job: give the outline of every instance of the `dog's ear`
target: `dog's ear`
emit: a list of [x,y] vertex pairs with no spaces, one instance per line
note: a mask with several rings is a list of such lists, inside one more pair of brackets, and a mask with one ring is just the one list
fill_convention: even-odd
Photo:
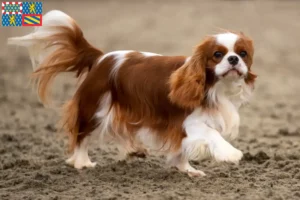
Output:
[[193,55],[188,59],[185,64],[174,72],[172,74],[170,78],[170,89],[169,98],[171,102],[183,108],[192,109],[199,106],[202,102],[205,96],[206,73],[206,69],[207,57],[206,53],[208,49],[212,44],[213,38],[208,37],[198,46],[196,48]]
[[251,71],[248,71],[246,78],[245,76],[245,81],[248,85],[249,84],[253,85],[257,77],[257,75]]

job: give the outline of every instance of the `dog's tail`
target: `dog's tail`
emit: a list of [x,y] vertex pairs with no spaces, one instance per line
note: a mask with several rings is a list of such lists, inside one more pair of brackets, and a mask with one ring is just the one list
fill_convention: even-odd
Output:
[[48,104],[48,88],[50,84],[57,75],[62,72],[75,72],[77,77],[79,77],[91,69],[95,62],[103,53],[88,43],[84,37],[82,31],[75,21],[69,15],[57,10],[51,10],[43,16],[43,24],[41,27],[37,27],[32,33],[21,37],[8,38],[8,44],[20,46],[24,46],[28,48],[34,70],[32,78],[36,81],[38,88],[38,93],[41,100],[44,104]]
[[[74,20],[66,14],[58,10],[54,10],[47,13],[43,16],[43,26],[37,28],[30,34],[20,37],[9,38],[7,43],[19,46],[24,46],[28,48],[34,70],[32,78],[37,84],[37,88],[40,99],[44,104],[48,104],[48,92],[47,90],[50,84],[57,75],[63,72],[75,72],[77,77],[79,77],[91,69],[96,62],[103,54],[102,52],[89,44],[84,37],[82,31]],[[70,137],[70,150],[72,151],[77,141],[79,124],[79,100],[77,95],[75,94],[71,100],[65,104],[65,108],[61,124]]]

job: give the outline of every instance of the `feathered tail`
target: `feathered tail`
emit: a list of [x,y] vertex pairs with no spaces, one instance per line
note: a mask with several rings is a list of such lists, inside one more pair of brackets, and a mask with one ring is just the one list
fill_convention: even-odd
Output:
[[[57,10],[53,10],[43,15],[43,26],[35,28],[33,32],[27,35],[20,37],[8,38],[8,44],[27,47],[28,48],[34,71],[32,78],[36,81],[38,93],[41,100],[44,104],[48,104],[48,88],[50,84],[57,75],[62,72],[75,72],[77,77],[79,77],[85,72],[91,70],[95,62],[103,53],[88,43],[84,37],[82,31],[74,20],[66,14]],[[75,95],[67,104],[66,102],[63,120],[64,127],[73,139],[71,141],[71,146],[75,144],[78,133],[78,111],[79,109],[78,100]]]

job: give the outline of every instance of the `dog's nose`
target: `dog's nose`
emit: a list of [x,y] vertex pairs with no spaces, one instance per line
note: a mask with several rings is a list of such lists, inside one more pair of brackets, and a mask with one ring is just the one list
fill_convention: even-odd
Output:
[[236,56],[229,56],[228,58],[228,62],[232,65],[236,65],[239,61],[239,58]]

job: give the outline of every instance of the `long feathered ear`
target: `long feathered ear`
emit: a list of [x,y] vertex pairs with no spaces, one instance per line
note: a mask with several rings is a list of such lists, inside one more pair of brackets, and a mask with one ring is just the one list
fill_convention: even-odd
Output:
[[245,79],[246,84],[248,84],[253,85],[257,77],[258,76],[251,71],[249,71]]
[[210,37],[205,40],[198,46],[196,48],[191,58],[187,60],[185,64],[174,72],[172,74],[170,78],[170,89],[169,98],[171,102],[183,108],[192,109],[200,105],[203,100],[205,96],[206,73],[206,69],[207,55],[206,56],[207,49],[211,44],[213,38]]

